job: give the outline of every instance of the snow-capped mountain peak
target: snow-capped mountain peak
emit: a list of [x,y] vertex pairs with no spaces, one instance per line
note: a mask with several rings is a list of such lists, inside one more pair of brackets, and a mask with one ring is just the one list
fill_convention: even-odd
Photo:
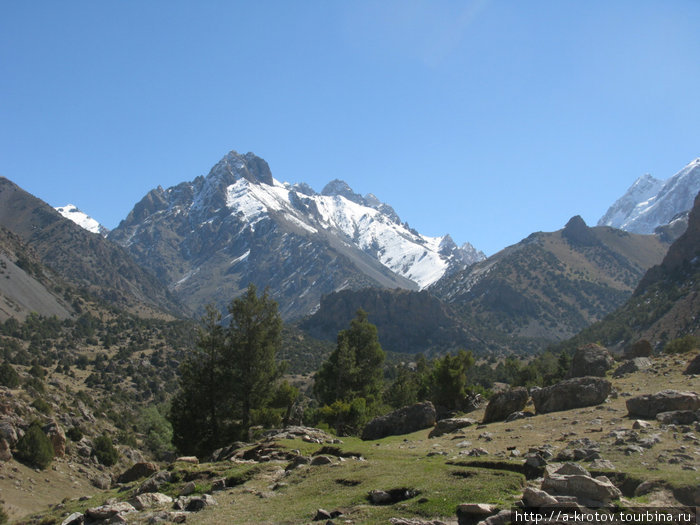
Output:
[[611,206],[603,217],[598,221],[598,225],[610,226],[635,233],[650,234],[658,227],[669,223],[675,216],[692,208],[694,198],[700,190],[700,158],[696,158],[668,180],[659,180],[648,174],[641,177],[628,189],[626,193]]
[[103,226],[97,221],[80,210],[74,204],[67,204],[67,205],[55,208],[63,217],[72,221],[87,231],[101,235],[106,236],[109,230]]

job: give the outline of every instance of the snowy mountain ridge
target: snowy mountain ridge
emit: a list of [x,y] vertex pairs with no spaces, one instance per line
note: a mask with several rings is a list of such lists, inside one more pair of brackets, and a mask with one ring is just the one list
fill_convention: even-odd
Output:
[[688,211],[692,208],[694,198],[700,190],[700,158],[696,158],[668,180],[659,180],[647,174],[641,177],[629,188],[625,194],[612,205],[598,222],[599,226],[610,226],[634,233],[651,234],[657,227],[665,225],[672,221],[678,214]]
[[100,224],[99,222],[83,212],[73,204],[68,204],[64,206],[53,208],[57,211],[64,217],[72,221],[84,229],[90,232],[105,236],[108,234],[109,230]]
[[216,290],[210,292],[230,299],[250,282],[274,290],[282,311],[288,317],[303,315],[317,306],[321,295],[342,289],[375,286],[390,288],[423,289],[449,273],[486,258],[468,243],[459,248],[448,235],[437,237],[422,235],[401,221],[395,210],[370,193],[364,196],[355,193],[345,181],[333,180],[319,193],[305,183],[289,184],[273,178],[267,162],[251,153],[243,155],[233,151],[223,157],[208,174],[166,189],[159,187],[148,193],[109,237],[131,251],[142,264],[154,271],[178,294],[186,295],[194,308],[198,308],[206,290],[218,283]]

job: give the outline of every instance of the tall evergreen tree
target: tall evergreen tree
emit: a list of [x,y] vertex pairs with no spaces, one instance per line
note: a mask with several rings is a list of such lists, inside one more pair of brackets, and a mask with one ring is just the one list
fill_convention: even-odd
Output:
[[276,363],[275,358],[281,344],[282,322],[277,310],[277,304],[266,291],[259,298],[255,286],[251,284],[242,296],[232,301],[229,307],[231,322],[225,330],[221,325],[221,315],[212,307],[207,308],[196,351],[181,366],[180,389],[174,397],[169,416],[173,429],[173,443],[182,452],[204,455],[245,435],[257,412],[267,408],[277,392],[276,383],[284,369]]
[[376,326],[368,321],[367,313],[360,309],[346,330],[339,331],[336,349],[315,375],[314,392],[321,404],[330,405],[336,401],[350,401],[355,398],[364,398],[371,404],[380,399],[383,373],[382,368],[385,356],[378,339]]

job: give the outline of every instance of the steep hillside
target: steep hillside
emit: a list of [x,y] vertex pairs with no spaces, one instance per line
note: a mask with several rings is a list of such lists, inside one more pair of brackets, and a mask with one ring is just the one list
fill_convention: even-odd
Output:
[[684,234],[673,243],[660,264],[649,269],[639,283],[631,298],[618,309],[599,322],[584,330],[574,338],[562,345],[567,348],[574,348],[586,342],[598,341],[616,350],[620,350],[640,338],[648,339],[658,350],[668,341],[681,336],[700,333],[700,239],[700,194],[697,195],[688,220],[688,226]]
[[515,350],[536,350],[548,341],[558,341],[571,336],[621,305],[630,295],[646,270],[662,260],[668,245],[655,236],[637,235],[606,227],[589,228],[579,216],[571,219],[563,230],[551,233],[537,233],[481,262],[441,280],[429,289],[432,293],[451,304],[464,318],[476,338],[490,342],[493,349],[500,347]]
[[124,249],[99,235],[89,232],[62,216],[47,204],[26,192],[7,179],[0,177],[0,225],[17,235],[36,253],[42,263],[76,286],[85,288],[91,293],[116,305],[129,307],[134,310],[145,308],[149,310],[148,315],[165,310],[172,312],[183,312],[181,308],[164,287],[155,277],[137,265]]
[[466,326],[451,306],[441,301],[426,291],[386,290],[373,288],[354,291],[345,290],[322,297],[319,310],[313,315],[299,324],[300,328],[317,338],[329,341],[335,341],[339,331],[345,329],[359,308],[367,311],[369,320],[377,326],[380,343],[385,351],[408,354],[423,353],[427,355],[454,351],[460,348],[479,349],[484,348],[484,343],[475,339]]
[[60,318],[67,318],[72,314],[73,308],[62,294],[61,279],[55,274],[42,265],[35,253],[25,245],[19,237],[0,226],[0,321],[4,321],[9,318],[24,320],[29,313],[34,312],[44,316],[56,316]]
[[213,301],[222,307],[252,282],[260,288],[269,287],[285,319],[300,318],[317,308],[321,295],[342,289],[374,286],[393,288],[418,289],[483,256],[468,246],[459,249],[448,236],[435,238],[420,235],[401,222],[393,209],[372,195],[362,196],[355,193],[342,181],[331,181],[319,195],[305,184],[290,185],[274,179],[266,162],[255,155],[230,152],[206,175],[167,189],[157,188],[148,193],[108,237],[129,250],[140,264],[152,270],[187,305],[196,310]]

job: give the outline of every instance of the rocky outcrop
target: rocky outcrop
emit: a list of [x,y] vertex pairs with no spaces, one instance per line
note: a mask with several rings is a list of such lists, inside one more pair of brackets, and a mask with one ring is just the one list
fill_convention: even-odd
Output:
[[573,378],[590,376],[603,377],[606,373],[614,364],[614,359],[604,347],[596,344],[588,344],[577,349],[574,355],[568,377]]
[[541,489],[552,496],[572,496],[581,504],[595,507],[605,505],[622,496],[621,491],[605,476],[592,477],[584,468],[574,464],[566,464],[555,470],[546,469]]
[[428,401],[405,407],[385,415],[376,418],[370,421],[363,430],[361,438],[364,440],[369,440],[380,439],[386,436],[408,434],[422,429],[429,428],[435,425],[436,417],[436,412],[432,403]]
[[528,390],[523,387],[517,387],[507,391],[496,394],[491,398],[486,408],[483,420],[483,423],[488,423],[496,421],[504,421],[511,413],[522,411],[526,404],[529,398]]
[[659,392],[655,394],[646,394],[631,398],[626,401],[629,417],[651,419],[663,412],[691,410],[692,411],[700,409],[700,397],[697,393],[672,390],[668,389]]
[[548,387],[532,390],[531,395],[538,414],[596,405],[604,402],[611,390],[611,383],[604,379],[596,377],[582,377],[569,379]]
[[159,470],[157,465],[151,462],[140,462],[135,464],[120,475],[117,480],[118,483],[129,483],[138,479],[148,477],[154,474]]
[[51,442],[53,447],[55,456],[58,457],[63,457],[66,452],[66,436],[62,428],[55,420],[51,420],[48,424],[44,425],[42,429]]

